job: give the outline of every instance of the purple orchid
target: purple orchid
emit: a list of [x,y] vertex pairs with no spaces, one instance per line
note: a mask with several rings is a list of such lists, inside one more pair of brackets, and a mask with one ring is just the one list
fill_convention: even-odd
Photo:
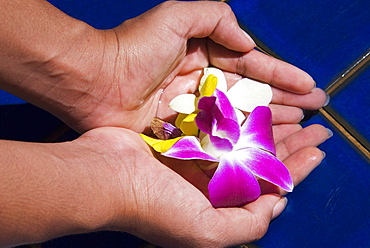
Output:
[[209,97],[203,97],[199,100],[198,107],[200,111],[196,118],[196,124],[201,131],[207,135],[200,141],[196,136],[186,136],[181,138],[162,155],[169,157],[185,160],[197,159],[218,162],[218,166],[208,186],[210,201],[214,207],[235,207],[242,206],[257,199],[261,195],[261,190],[257,178],[265,180],[280,187],[286,191],[291,192],[293,188],[293,184],[292,179],[288,170],[282,162],[277,159],[275,149],[272,131],[272,120],[270,108],[263,106],[256,107],[249,116],[242,126],[239,125],[234,109],[226,95],[223,92],[216,89],[213,95]]

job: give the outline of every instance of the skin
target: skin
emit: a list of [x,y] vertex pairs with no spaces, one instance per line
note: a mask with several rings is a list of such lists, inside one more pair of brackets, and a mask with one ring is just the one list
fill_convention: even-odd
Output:
[[316,147],[329,137],[327,130],[318,124],[303,129],[297,124],[302,118],[302,109],[319,109],[327,99],[323,91],[316,88],[313,80],[308,74],[293,66],[253,50],[254,43],[238,26],[234,15],[226,4],[217,2],[166,2],[138,17],[127,21],[112,30],[97,30],[64,14],[45,1],[39,0],[0,0],[0,88],[20,97],[52,113],[83,135],[72,142],[47,144],[1,141],[0,192],[0,227],[0,247],[45,241],[58,236],[102,230],[114,230],[128,232],[161,246],[192,247],[224,247],[253,241],[263,236],[270,221],[282,212],[286,203],[279,190],[261,181],[263,194],[258,200],[241,208],[213,209],[207,198],[207,184],[210,178],[192,161],[179,161],[160,157],[152,152],[137,133],[146,132],[153,116],[171,119],[174,114],[166,105],[177,94],[196,91],[202,68],[212,65],[226,71],[230,86],[243,75],[273,85],[273,100],[270,106],[273,112],[274,132],[278,158],[286,164],[297,186],[322,160],[324,154]]

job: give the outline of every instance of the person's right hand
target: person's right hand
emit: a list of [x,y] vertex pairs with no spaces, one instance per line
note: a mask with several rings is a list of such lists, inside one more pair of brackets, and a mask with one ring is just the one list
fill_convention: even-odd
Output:
[[[226,3],[207,1],[187,2],[168,1],[135,18],[126,21],[114,29],[106,30],[96,30],[84,23],[76,21],[42,1],[27,1],[27,8],[36,9],[40,12],[29,21],[21,12],[24,3],[17,0],[18,9],[10,8],[8,12],[19,13],[15,27],[4,26],[4,30],[10,32],[2,51],[9,55],[4,63],[0,63],[0,72],[5,89],[54,114],[74,129],[83,132],[97,127],[110,126],[124,127],[142,133],[149,125],[152,118],[160,113],[163,119],[175,114],[167,107],[167,103],[179,94],[196,92],[203,67],[215,66],[237,78],[241,76],[255,79],[273,86],[273,101],[271,106],[274,123],[298,123],[302,117],[302,109],[319,109],[326,100],[325,94],[321,89],[314,89],[315,82],[308,74],[293,66],[263,54],[253,49],[255,45],[248,35],[241,30],[230,7]],[[53,37],[54,41],[50,42],[48,37]]]
[[203,67],[214,66],[221,69],[237,78],[238,75],[255,79],[273,86],[273,102],[270,106],[273,112],[274,123],[298,123],[302,118],[302,109],[318,109],[324,105],[326,98],[325,93],[319,89],[315,89],[315,83],[309,75],[301,70],[289,64],[266,55],[253,49],[255,45],[248,35],[241,30],[233,13],[226,3],[202,1],[198,2],[181,2],[171,1],[164,3],[141,15],[136,18],[126,21],[116,28],[103,32],[106,36],[104,44],[105,49],[104,60],[99,70],[90,71],[89,75],[94,76],[91,91],[82,98],[83,105],[68,112],[69,123],[78,130],[88,130],[95,127],[108,126],[119,126],[142,132],[148,127],[153,117],[159,114],[165,119],[174,114],[167,106],[169,101],[179,94],[196,92]]

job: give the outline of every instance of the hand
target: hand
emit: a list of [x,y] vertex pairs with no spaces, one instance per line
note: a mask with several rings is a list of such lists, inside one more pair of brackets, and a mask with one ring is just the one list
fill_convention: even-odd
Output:
[[[127,21],[115,29],[106,31],[98,31],[83,44],[88,48],[78,48],[78,50],[86,50],[93,54],[94,60],[85,61],[83,56],[79,60],[80,73],[71,76],[74,85],[90,85],[85,93],[72,104],[74,108],[66,107],[72,105],[63,103],[54,106],[62,106],[62,109],[50,110],[75,129],[82,132],[96,127],[109,126],[120,126],[142,133],[155,115],[167,117],[174,113],[168,112],[167,103],[178,94],[196,91],[202,68],[212,65],[229,72],[231,76],[241,75],[271,84],[274,88],[274,98],[271,107],[273,111],[274,123],[298,123],[302,117],[302,109],[318,109],[325,103],[325,95],[322,90],[314,89],[314,82],[309,75],[295,67],[254,50],[254,43],[238,26],[234,15],[226,4],[218,2],[180,2],[168,1],[136,18]],[[61,98],[62,103],[67,98]]]
[[[159,157],[163,164],[156,159],[148,149],[146,145],[136,133],[127,130],[116,128],[101,128],[88,132],[75,142],[92,150],[105,154],[107,161],[119,161],[108,165],[107,169],[113,170],[115,175],[109,183],[111,187],[117,190],[113,195],[117,198],[110,200],[118,205],[106,212],[113,213],[112,222],[107,225],[112,229],[131,233],[153,243],[167,247],[222,247],[251,242],[262,237],[266,231],[270,221],[281,213],[285,206],[285,201],[275,194],[264,194],[256,201],[241,208],[213,209],[206,197],[209,178],[193,161],[181,161],[163,157]],[[328,138],[328,131],[321,126],[317,125],[300,130],[299,125],[282,125],[275,127],[278,157],[285,163],[291,172],[295,185],[305,178],[322,160],[323,154],[316,146]],[[103,173],[109,176],[113,173]],[[267,186],[264,191],[270,190]],[[298,140],[305,142],[296,142]]]

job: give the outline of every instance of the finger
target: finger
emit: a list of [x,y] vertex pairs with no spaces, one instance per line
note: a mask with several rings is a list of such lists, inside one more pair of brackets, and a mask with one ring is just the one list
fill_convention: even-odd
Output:
[[302,149],[306,147],[315,147],[322,143],[327,139],[331,137],[331,131],[320,125],[315,124],[305,128],[287,137],[276,145],[277,156],[280,160],[284,160],[297,151]]
[[169,1],[159,5],[163,10],[163,18],[167,12],[169,14],[168,25],[178,34],[187,40],[191,38],[201,38],[210,37],[215,42],[229,49],[241,52],[245,52],[249,51],[255,47],[255,43],[253,41],[239,26],[235,16],[231,9],[227,4],[220,2],[203,1],[197,2],[183,2]]
[[316,88],[310,92],[306,94],[300,95],[289,92],[273,87],[272,86],[273,96],[272,103],[281,105],[294,106],[304,109],[309,110],[316,110],[328,104],[329,99],[329,95],[326,94],[322,89]]
[[252,50],[244,54],[228,50],[221,46],[212,42],[208,42],[208,46],[211,64],[224,70],[242,75],[259,81],[264,82],[281,89],[298,94],[305,94],[310,92],[316,85],[312,77],[300,69],[294,66],[282,61],[262,53],[256,50]]
[[274,125],[273,128],[273,133],[275,145],[276,144],[280,142],[284,139],[292,134],[302,130],[302,129],[301,125],[297,124],[282,124],[278,125]]
[[321,150],[315,147],[306,147],[300,150],[299,150],[293,154],[283,161],[286,166],[290,172],[295,186],[297,185],[305,179],[321,162],[324,159],[325,155]]
[[[284,201],[283,204],[277,204],[281,198],[280,196],[273,194],[269,195],[264,195],[260,197],[254,202],[248,204],[242,208],[230,208],[208,209],[208,211],[204,212],[196,219],[199,223],[195,223],[199,228],[201,237],[204,237],[203,243],[198,245],[201,247],[227,247],[240,244],[253,242],[261,238],[266,232],[272,218],[281,213],[285,206]],[[273,210],[276,205],[275,211]]]
[[[288,169],[292,177],[294,185],[296,186],[306,178],[321,162],[324,159],[325,155],[321,150],[315,147],[306,147],[302,149],[297,151],[284,160],[283,162]],[[260,181],[260,184],[263,194],[272,193],[283,195],[287,193],[280,188],[268,182],[264,181]]]
[[274,104],[270,104],[269,106],[272,112],[272,120],[273,124],[289,124],[298,123],[302,120],[303,116],[303,112],[302,109],[295,107],[279,105]]

